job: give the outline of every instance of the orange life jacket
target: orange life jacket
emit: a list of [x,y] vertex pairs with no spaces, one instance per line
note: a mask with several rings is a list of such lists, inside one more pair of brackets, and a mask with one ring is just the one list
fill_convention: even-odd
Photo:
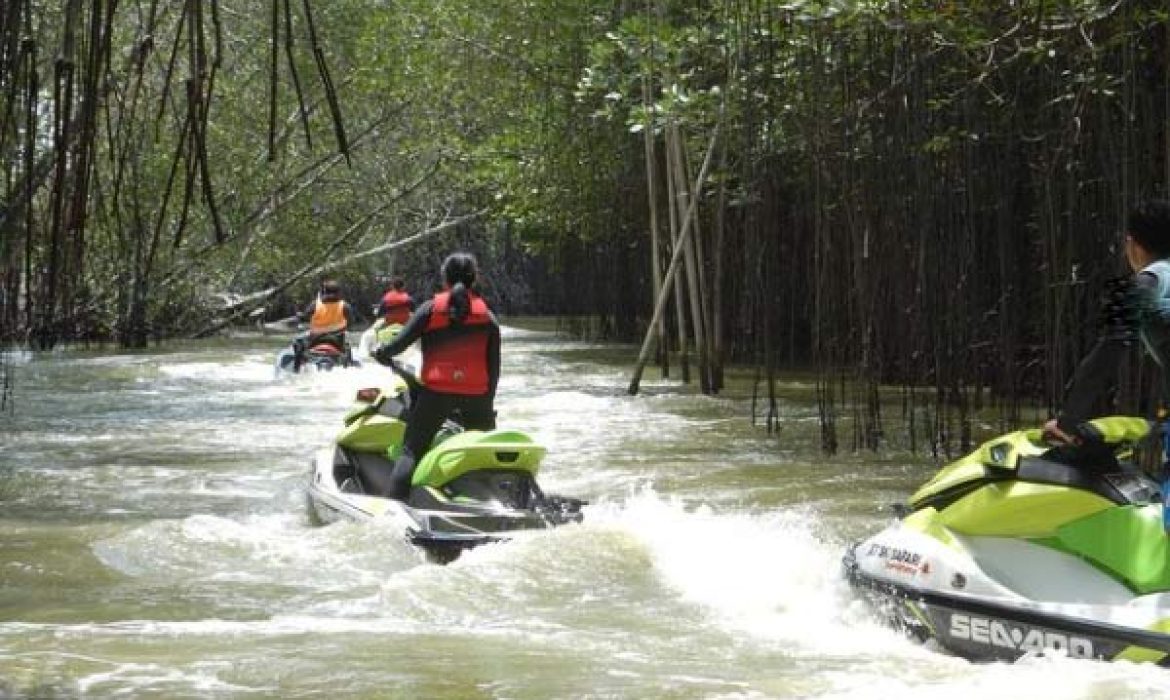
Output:
[[470,311],[460,324],[452,324],[450,318],[450,292],[435,294],[429,322],[423,333],[423,358],[422,379],[428,389],[442,393],[476,396],[486,394],[489,389],[489,372],[487,364],[487,349],[491,326],[491,315],[485,302],[477,295],[469,291]]
[[410,297],[405,291],[389,290],[382,298],[382,306],[384,310],[384,317],[386,324],[405,324],[410,316]]
[[346,331],[347,323],[345,312],[345,302],[340,300],[332,301],[317,300],[314,312],[310,320],[309,329],[310,336],[315,336],[333,332]]

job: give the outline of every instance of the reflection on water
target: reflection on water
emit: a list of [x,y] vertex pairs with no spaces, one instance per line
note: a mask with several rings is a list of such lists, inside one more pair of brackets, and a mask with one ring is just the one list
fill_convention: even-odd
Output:
[[848,541],[885,523],[882,505],[902,498],[930,469],[906,458],[867,464],[867,456],[821,457],[813,406],[783,402],[780,438],[750,427],[747,395],[705,399],[671,382],[649,379],[639,397],[624,396],[633,349],[564,342],[545,334],[507,329],[499,406],[501,424],[530,432],[550,449],[541,479],[548,490],[590,499],[584,523],[474,550],[446,568],[428,564],[394,532],[381,524],[309,526],[302,491],[311,452],[331,438],[355,390],[387,380],[381,367],[274,378],[272,362],[283,341],[259,338],[143,354],[27,353],[16,361],[18,414],[4,419],[0,457],[3,528],[0,543],[0,694],[154,698],[209,697],[695,698],[882,697],[1145,697],[1168,688],[1163,670],[1052,659],[978,667],[912,644],[871,620],[839,579],[839,556]]

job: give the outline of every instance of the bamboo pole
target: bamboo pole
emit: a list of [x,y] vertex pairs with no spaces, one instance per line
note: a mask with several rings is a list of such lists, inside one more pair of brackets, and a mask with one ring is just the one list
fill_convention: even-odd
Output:
[[[715,378],[714,363],[714,335],[711,306],[711,286],[707,277],[708,260],[703,241],[703,231],[697,205],[693,214],[694,235],[690,239],[693,244],[695,263],[695,270],[693,274],[698,290],[698,312],[702,322],[703,332],[700,337],[700,364],[701,378],[705,383],[704,393],[712,394],[718,391]],[[690,160],[686,151],[679,140],[679,159],[682,165],[682,171],[688,176],[692,172]],[[701,192],[697,190],[689,193],[694,200],[699,200]]]
[[[712,318],[712,357],[714,389],[717,393],[724,385],[723,358],[723,315],[722,311],[724,272],[724,247],[726,224],[726,178],[720,178],[716,203],[716,214],[714,248],[715,261],[714,280],[711,298]],[[725,171],[727,158],[727,144],[725,139],[720,148],[720,171]]]
[[[681,378],[684,383],[690,384],[690,371],[689,346],[685,313],[685,296],[684,289],[686,280],[685,274],[674,280],[674,284],[664,283],[673,290],[675,304],[676,326],[678,337]],[[666,179],[669,221],[672,246],[677,249],[681,241],[679,215],[675,206],[677,186],[675,173],[671,165],[671,156],[670,133],[668,129],[664,134],[665,179]]]
[[[642,77],[642,88],[643,104],[646,116],[643,131],[649,213],[649,223],[651,242],[651,257],[653,298],[657,298],[662,288],[661,253],[659,235],[656,177],[656,158],[653,131],[653,106],[650,96],[650,76],[644,73]],[[665,319],[660,319],[658,331],[658,353],[663,377],[669,377],[669,351],[666,332]]]
[[[665,285],[656,302],[653,315],[642,344],[636,366],[628,388],[628,394],[635,395],[638,391],[641,377],[654,336],[654,330],[665,308],[669,287],[679,268],[679,263],[682,258],[682,248],[679,244],[684,243],[689,233],[692,219],[688,216],[684,221],[663,281]],[[711,136],[711,141],[698,175],[696,191],[705,180],[714,153],[722,123],[722,113]],[[693,199],[690,205],[693,210],[696,204]]]
[[[655,106],[651,96],[654,71],[653,53],[654,44],[652,39],[645,51],[646,61],[641,78],[642,97],[645,116],[643,131],[643,137],[646,165],[647,189],[651,243],[653,299],[656,299],[662,287],[662,247],[660,240],[658,213],[658,199],[656,179],[656,155],[654,131]],[[670,362],[668,337],[666,331],[665,319],[661,319],[658,331],[657,352],[663,377],[669,377]],[[644,4],[645,15],[648,26],[654,26],[653,0],[647,0]]]
[[[687,287],[693,333],[698,360],[698,368],[700,388],[704,394],[710,393],[710,385],[707,346],[707,329],[703,315],[701,297],[704,292],[698,268],[696,249],[696,241],[698,234],[697,197],[692,197],[689,189],[680,135],[677,123],[672,120],[669,129],[670,137],[669,146],[671,169],[675,173],[676,191],[676,203],[680,215],[695,233],[679,243],[685,247],[683,251],[687,279],[689,283]],[[695,207],[688,206],[688,201],[694,201]]]

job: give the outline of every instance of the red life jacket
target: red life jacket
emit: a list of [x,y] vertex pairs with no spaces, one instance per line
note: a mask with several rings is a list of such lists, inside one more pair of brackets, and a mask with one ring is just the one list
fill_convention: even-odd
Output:
[[410,297],[405,291],[391,290],[386,292],[382,299],[382,306],[384,310],[384,317],[386,324],[397,324],[404,325],[408,320],[410,316]]
[[449,316],[450,292],[442,292],[434,296],[432,310],[428,324],[423,334],[423,356],[422,379],[428,389],[442,393],[476,396],[489,392],[489,373],[487,363],[487,350],[491,325],[491,317],[487,305],[479,296],[469,292],[470,311],[460,324],[452,324]]

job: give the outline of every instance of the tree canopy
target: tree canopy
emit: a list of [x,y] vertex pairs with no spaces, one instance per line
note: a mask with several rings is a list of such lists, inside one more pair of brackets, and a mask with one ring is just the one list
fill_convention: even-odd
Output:
[[[1147,0],[702,0],[333,0],[11,1],[0,8],[0,314],[5,338],[47,347],[67,339],[108,338],[139,346],[151,338],[202,333],[263,304],[277,314],[327,271],[366,287],[391,267],[406,271],[426,290],[442,255],[457,244],[482,255],[488,284],[504,306],[592,317],[592,332],[613,338],[640,339],[659,296],[666,311],[656,324],[658,362],[694,362],[703,390],[718,391],[724,359],[754,363],[769,378],[782,366],[816,371],[826,448],[835,449],[837,413],[854,412],[852,445],[877,445],[883,436],[879,386],[906,386],[908,412],[930,408],[918,438],[935,445],[966,438],[972,412],[991,399],[1014,421],[1024,401],[1052,405],[1094,329],[1092,319],[1103,281],[1120,271],[1112,252],[1128,206],[1170,190],[1170,17],[1164,3]],[[1126,397],[1140,399],[1144,368],[1128,371]],[[662,279],[673,257],[681,261],[670,286]]]

